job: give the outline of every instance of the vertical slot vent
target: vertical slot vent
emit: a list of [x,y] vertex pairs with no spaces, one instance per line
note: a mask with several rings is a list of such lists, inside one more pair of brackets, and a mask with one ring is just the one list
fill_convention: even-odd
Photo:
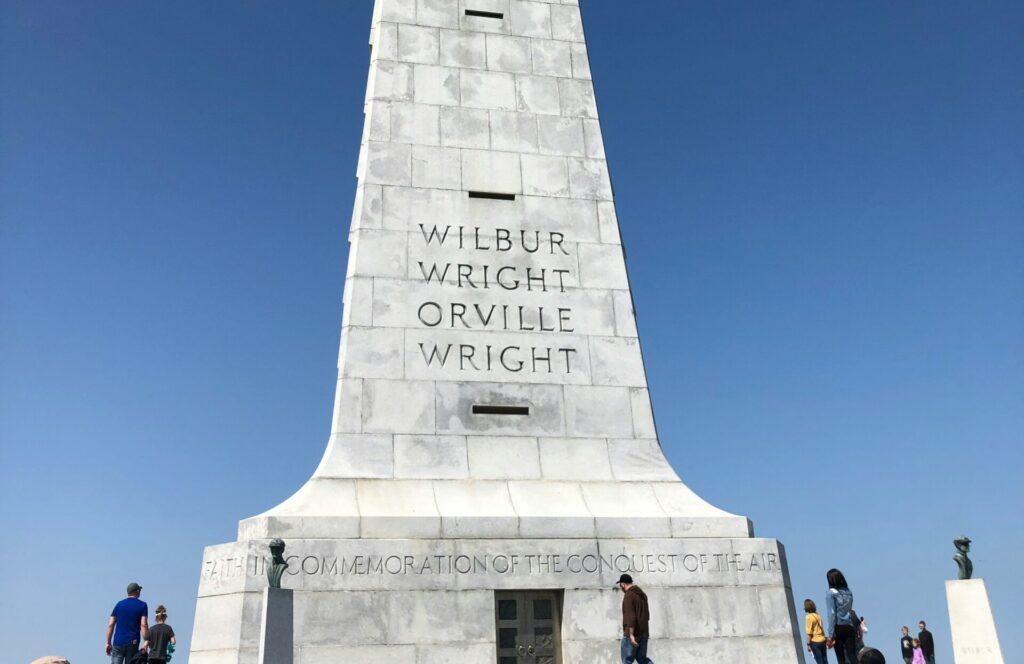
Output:
[[529,406],[513,406],[491,405],[472,405],[472,413],[476,415],[490,415],[513,416],[528,416],[530,412]]
[[470,16],[495,19],[500,20],[504,19],[504,14],[500,12],[495,12],[478,10],[466,9],[465,12],[465,16]]
[[469,191],[468,194],[469,198],[484,199],[496,200],[515,201],[517,196],[513,194],[493,192]]

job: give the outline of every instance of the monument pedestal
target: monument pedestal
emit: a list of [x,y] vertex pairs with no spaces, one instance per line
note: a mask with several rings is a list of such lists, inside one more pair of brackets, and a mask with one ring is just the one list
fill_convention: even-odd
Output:
[[957,664],[1003,664],[1003,658],[984,580],[980,579],[952,580],[946,582],[946,591],[950,620],[954,657]]

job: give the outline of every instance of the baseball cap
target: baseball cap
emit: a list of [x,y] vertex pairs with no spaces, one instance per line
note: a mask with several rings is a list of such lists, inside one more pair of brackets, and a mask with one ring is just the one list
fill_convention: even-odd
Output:
[[141,591],[142,590],[142,586],[135,582],[130,582],[127,587],[127,593],[130,594]]
[[616,584],[616,588],[620,584],[624,583],[628,584],[632,584],[633,582],[631,575],[627,574],[622,574],[619,578],[618,582]]

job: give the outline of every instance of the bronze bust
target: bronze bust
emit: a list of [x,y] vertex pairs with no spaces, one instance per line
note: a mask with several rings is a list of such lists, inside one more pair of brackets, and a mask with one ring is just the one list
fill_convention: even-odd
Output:
[[959,580],[968,580],[972,578],[973,574],[973,564],[968,555],[970,550],[971,540],[965,536],[959,536],[953,542],[957,552],[953,558],[959,568]]
[[267,569],[269,588],[281,588],[281,580],[282,576],[289,565],[284,558],[285,542],[280,539],[274,539],[269,544],[272,557],[271,563]]

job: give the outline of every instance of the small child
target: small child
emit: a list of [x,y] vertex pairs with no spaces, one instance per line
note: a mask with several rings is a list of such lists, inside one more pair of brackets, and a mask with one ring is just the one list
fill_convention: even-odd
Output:
[[925,659],[918,639],[913,639],[913,664],[927,664]]
[[149,656],[148,661],[153,664],[164,664],[170,659],[170,655],[176,642],[175,634],[172,628],[166,624],[167,614],[166,609],[163,605],[159,605],[156,610],[156,625],[150,627],[144,646],[148,651]]

